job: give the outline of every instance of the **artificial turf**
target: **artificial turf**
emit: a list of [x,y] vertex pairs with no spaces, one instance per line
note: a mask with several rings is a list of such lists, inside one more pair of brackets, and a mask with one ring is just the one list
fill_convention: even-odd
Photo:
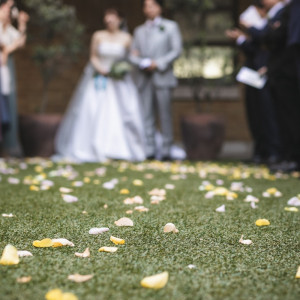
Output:
[[[19,250],[32,251],[33,257],[21,258],[21,262],[14,266],[0,266],[0,299],[24,299],[28,300],[43,299],[49,290],[59,288],[65,292],[73,292],[80,300],[105,299],[294,299],[300,299],[300,280],[295,278],[297,269],[300,264],[300,231],[299,212],[289,212],[284,210],[289,199],[300,194],[300,180],[292,176],[280,176],[276,179],[268,174],[266,169],[251,167],[236,163],[219,164],[201,163],[162,164],[158,163],[130,164],[115,161],[105,165],[87,164],[75,165],[67,172],[52,172],[67,167],[38,160],[20,164],[18,161],[0,162],[1,181],[0,186],[0,254],[7,244],[12,244]],[[212,199],[205,198],[207,191],[200,191],[199,187],[205,180],[216,186],[216,181],[221,179],[225,183],[217,182],[228,189],[233,181],[241,182],[254,190],[238,191],[238,199],[229,202],[224,196],[216,196]],[[153,290],[142,288],[139,282],[146,276],[153,275],[165,271],[169,271],[169,281],[163,289]],[[66,238],[74,243],[76,247],[50,248],[34,248],[31,242],[45,238]],[[167,190],[167,198],[158,205],[151,204],[148,192],[155,188],[164,188],[166,184],[175,184],[175,190]],[[125,198],[140,195],[150,212],[136,212],[127,216],[126,211],[135,207],[122,203]],[[114,246],[109,239],[111,235],[125,239],[127,244],[118,247],[117,253],[101,253],[97,250],[103,246]],[[74,188],[72,195],[77,196],[79,201],[75,203],[64,203],[59,190],[60,186]],[[46,191],[35,191],[29,189],[32,184],[39,186],[40,174],[53,181],[55,185]],[[73,273],[94,274],[92,279],[84,283],[73,283],[66,278]],[[278,198],[263,198],[262,193],[270,187],[276,187],[283,195]],[[113,223],[121,217],[130,217],[134,222],[134,227],[118,227]],[[173,222],[180,231],[176,234],[163,233],[164,224]],[[88,234],[92,227],[110,227],[109,232],[96,236]],[[253,209],[244,199],[250,194],[259,198],[258,209]],[[116,177],[120,182],[111,190],[104,189],[102,184]],[[83,252],[89,246],[91,253],[91,258],[79,258],[74,256],[74,252]],[[256,227],[255,221],[261,218],[267,218],[272,224],[266,227]],[[249,246],[239,244],[241,234],[254,242]],[[32,280],[26,284],[17,283],[16,279],[23,276],[31,276]],[[106,174],[99,176],[93,172],[100,167],[106,168]],[[214,210],[223,204],[227,205],[225,213],[219,213]],[[86,181],[82,187],[71,187],[73,181]],[[21,179],[19,184],[8,183],[10,177]],[[144,181],[142,186],[133,185],[135,178]],[[120,189],[129,189],[130,195],[120,195]],[[2,213],[12,213],[15,217],[11,218],[1,217]],[[195,265],[194,270],[187,267],[191,264]],[[152,180],[148,174],[153,174]]]

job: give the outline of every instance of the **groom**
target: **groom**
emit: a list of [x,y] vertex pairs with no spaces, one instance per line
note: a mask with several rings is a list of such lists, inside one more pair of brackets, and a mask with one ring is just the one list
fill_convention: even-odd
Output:
[[162,18],[161,16],[163,8],[163,0],[143,0],[143,10],[146,17],[146,22],[135,30],[130,59],[133,64],[138,68],[136,81],[142,103],[143,117],[146,136],[146,153],[148,159],[154,159],[156,151],[155,146],[155,134],[156,128],[155,107],[157,107],[158,111],[163,140],[162,156],[162,160],[170,160],[170,150],[173,140],[173,134],[171,110],[171,90],[177,85],[177,81],[173,73],[173,62],[180,56],[182,49],[182,41],[180,31],[176,22]]

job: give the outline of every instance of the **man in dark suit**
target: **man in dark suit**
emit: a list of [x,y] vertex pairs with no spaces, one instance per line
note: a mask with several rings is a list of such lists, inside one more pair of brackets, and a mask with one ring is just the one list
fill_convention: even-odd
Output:
[[299,116],[300,110],[300,96],[297,79],[297,70],[295,62],[294,48],[288,45],[288,38],[291,7],[292,3],[285,6],[283,2],[276,0],[262,0],[269,4],[269,20],[265,28],[259,31],[249,27],[247,31],[253,39],[269,49],[270,55],[268,65],[268,76],[272,94],[274,98],[274,102],[279,124],[283,148],[283,157],[284,159],[282,163],[271,166],[271,170],[289,172],[299,169],[300,157],[300,120]]
[[[278,123],[275,112],[273,100],[270,91],[269,84],[267,84],[263,89],[259,89],[246,85],[245,89],[246,95],[245,104],[249,128],[254,141],[254,153],[252,161],[255,163],[262,163],[266,162],[272,164],[279,161],[281,157],[281,146],[279,134]],[[249,38],[239,29],[226,31],[228,37],[236,41],[239,47],[245,55],[246,59],[245,65],[249,68],[258,71],[266,67],[268,60],[269,52],[258,43]],[[266,17],[267,12],[262,4],[262,0],[255,0],[252,5],[241,15],[240,19],[252,25],[253,29],[258,30],[263,28],[267,22]]]
[[300,2],[299,0],[295,0],[291,2],[290,7],[290,13],[288,25],[288,47],[293,47],[294,52],[295,65],[296,63],[297,70],[298,86],[300,90]]

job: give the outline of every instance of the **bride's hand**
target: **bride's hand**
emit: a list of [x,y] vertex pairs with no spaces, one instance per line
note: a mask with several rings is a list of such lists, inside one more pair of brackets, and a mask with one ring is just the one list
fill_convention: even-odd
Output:
[[5,48],[3,48],[3,51],[1,53],[1,65],[5,65],[7,64],[8,56]]

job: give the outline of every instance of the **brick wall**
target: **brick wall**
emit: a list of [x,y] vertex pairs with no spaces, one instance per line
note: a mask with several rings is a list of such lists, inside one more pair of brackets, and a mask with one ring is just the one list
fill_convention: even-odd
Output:
[[[19,101],[19,113],[24,114],[33,113],[37,111],[41,102],[43,86],[39,71],[36,65],[32,62],[31,58],[30,45],[26,48],[18,52],[15,56],[17,73],[17,77]],[[140,0],[130,0],[131,6],[126,6],[127,1],[121,0],[91,0],[87,1],[77,0],[65,0],[66,3],[76,4],[79,18],[86,25],[87,33],[87,51],[89,46],[89,41],[91,33],[99,27],[101,22],[101,13],[108,3],[119,7],[127,13],[130,30],[143,21],[141,13]],[[82,73],[84,66],[88,59],[88,50],[76,63],[57,77],[50,85],[49,90],[49,104],[47,108],[47,113],[63,113],[65,110],[78,81]],[[227,128],[226,140],[237,140],[246,141],[250,140],[245,117],[242,92],[241,99],[231,101],[214,99],[209,108],[210,111],[221,115],[225,118]],[[176,139],[180,141],[180,119],[182,115],[192,113],[196,111],[195,103],[191,101],[177,99],[173,103],[174,124]],[[240,1],[242,10],[246,5],[245,1]]]

